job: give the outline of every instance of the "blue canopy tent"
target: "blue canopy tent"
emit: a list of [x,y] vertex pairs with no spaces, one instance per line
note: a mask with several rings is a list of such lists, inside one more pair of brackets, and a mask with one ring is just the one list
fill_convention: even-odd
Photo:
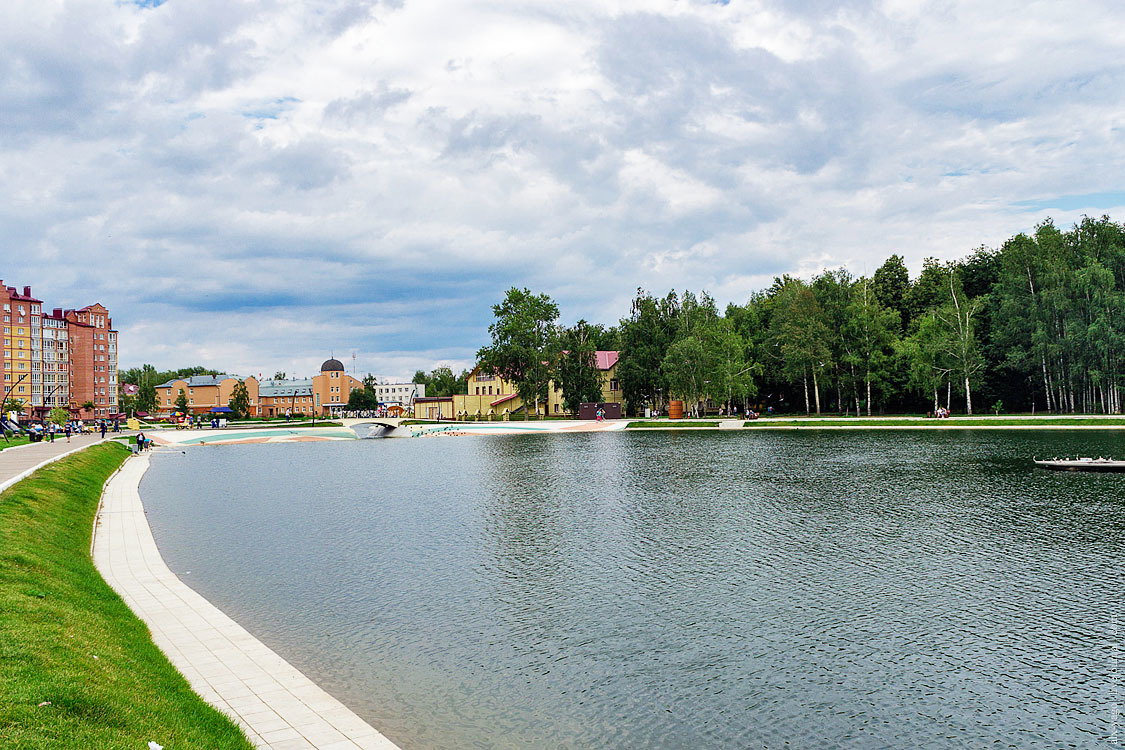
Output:
[[211,413],[231,413],[232,409],[228,407],[213,407],[208,411]]

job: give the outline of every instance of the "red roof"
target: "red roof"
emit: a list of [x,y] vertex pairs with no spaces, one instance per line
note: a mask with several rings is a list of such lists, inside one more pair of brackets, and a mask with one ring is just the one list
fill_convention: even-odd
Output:
[[599,370],[608,370],[614,366],[618,361],[619,357],[619,351],[604,351],[600,350],[596,352],[596,365]]
[[490,406],[495,406],[503,403],[518,397],[519,393],[513,393],[501,397],[494,401],[490,403]]

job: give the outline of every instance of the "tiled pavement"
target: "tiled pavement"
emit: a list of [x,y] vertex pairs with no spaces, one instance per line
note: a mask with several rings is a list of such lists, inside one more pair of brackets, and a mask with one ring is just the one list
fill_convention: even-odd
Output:
[[148,626],[155,642],[203,698],[235,719],[258,747],[277,749],[319,748],[323,750],[390,749],[395,745],[181,581],[167,567],[157,549],[140,500],[138,485],[149,464],[148,455],[131,457],[107,484],[96,526],[93,550],[95,564],[105,579]]
[[[64,436],[56,437],[55,442],[42,442],[13,447],[0,450],[0,492],[27,476],[41,465],[61,458],[69,453],[81,450],[102,440],[96,434],[74,435],[70,443]],[[112,436],[107,434],[107,439]]]

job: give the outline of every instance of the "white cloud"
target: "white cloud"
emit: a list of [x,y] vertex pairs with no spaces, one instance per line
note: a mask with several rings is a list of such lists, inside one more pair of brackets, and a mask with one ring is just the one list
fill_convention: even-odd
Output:
[[1111,1],[1056,4],[941,2],[617,2],[316,3],[171,0],[154,9],[81,0],[17,1],[0,33],[0,231],[5,282],[31,285],[53,305],[108,304],[122,332],[122,363],[205,364],[245,372],[315,367],[330,351],[359,353],[361,370],[403,376],[439,363],[468,363],[485,339],[490,307],[510,284],[554,294],[567,317],[616,322],[636,289],[710,289],[721,303],[743,300],[777,273],[808,273],[845,262],[854,273],[870,272],[896,251],[916,270],[927,254],[950,259],[1032,227],[1054,203],[1060,223],[1082,214],[1066,196],[1121,193],[1124,10]]

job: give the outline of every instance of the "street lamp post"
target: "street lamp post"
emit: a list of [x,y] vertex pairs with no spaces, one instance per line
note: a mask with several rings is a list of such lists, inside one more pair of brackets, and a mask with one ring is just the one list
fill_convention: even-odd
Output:
[[[2,412],[2,407],[6,404],[9,397],[15,387],[27,377],[27,373],[24,373],[7,389],[2,400],[0,400],[0,412]],[[3,431],[5,442],[9,442],[7,436],[6,430]]]

